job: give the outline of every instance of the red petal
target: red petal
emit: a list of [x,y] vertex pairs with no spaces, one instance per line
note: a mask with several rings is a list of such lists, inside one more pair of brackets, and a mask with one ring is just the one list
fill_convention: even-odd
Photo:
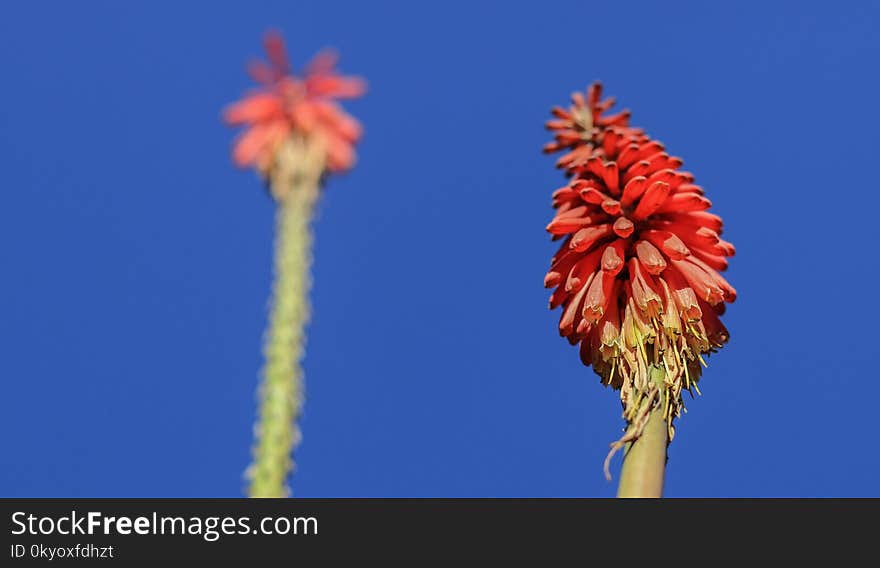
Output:
[[629,274],[633,297],[640,309],[646,313],[649,317],[658,317],[662,312],[662,299],[654,288],[653,282],[648,281],[652,279],[643,273],[641,264],[638,258],[634,257],[629,260]]
[[339,58],[338,54],[335,50],[329,49],[324,49],[317,53],[307,65],[305,70],[307,75],[320,75],[333,73]]
[[605,134],[602,143],[605,154],[610,157],[614,156],[616,152],[617,145],[620,139],[620,136],[612,130],[608,130]]
[[565,186],[554,191],[552,195],[552,200],[554,207],[558,207],[565,202],[573,200],[578,194],[571,186]]
[[668,284],[661,276],[656,279],[659,282],[663,299],[663,310],[662,319],[664,328],[671,331],[677,335],[681,333],[682,325],[682,319],[677,305],[673,297],[672,293]]
[[663,272],[667,265],[665,260],[659,250],[646,240],[641,240],[636,243],[635,248],[636,253],[639,259],[649,273],[657,275]]
[[247,68],[247,72],[255,82],[270,86],[276,81],[276,74],[272,67],[262,61],[253,61],[248,63]]
[[585,202],[597,205],[599,205],[612,198],[602,191],[591,185],[580,190],[580,196]]
[[[601,342],[605,345],[612,345],[616,343],[620,336],[620,323],[619,310],[617,301],[610,301],[608,303],[605,315],[599,323],[599,334]],[[612,298],[618,295],[612,291]]]
[[697,193],[703,196],[705,192],[702,187],[691,183],[686,182],[682,179],[680,184],[675,188],[676,192],[687,193],[685,192]]
[[552,310],[558,307],[563,304],[565,300],[569,297],[569,293],[565,290],[563,286],[560,286],[552,293],[549,302],[549,308]]
[[711,274],[696,264],[692,262],[692,257],[682,260],[673,260],[672,263],[677,269],[695,292],[698,298],[701,298],[711,304],[716,304],[724,300],[724,291],[720,288]]
[[588,87],[587,92],[587,96],[589,103],[591,107],[595,107],[599,102],[601,98],[603,87],[602,83],[599,81],[595,81]]
[[264,121],[280,118],[283,114],[283,106],[281,101],[276,95],[265,93],[256,93],[248,96],[242,100],[231,105],[224,111],[224,119],[228,124],[234,125]]
[[348,170],[353,167],[356,157],[353,146],[347,141],[339,137],[329,133],[323,134],[327,140],[327,166],[329,170],[338,172]]
[[645,161],[639,161],[627,169],[622,178],[622,182],[626,184],[635,177],[647,175],[651,171],[649,162]]
[[721,322],[715,309],[704,309],[703,314],[702,321],[704,325],[708,339],[714,346],[719,347],[728,341],[729,337],[729,333],[725,326]]
[[622,238],[627,238],[633,233],[634,229],[634,224],[628,218],[624,217],[619,217],[615,222],[613,226],[613,230],[615,234]]
[[563,235],[571,233],[594,224],[594,219],[588,216],[582,217],[571,217],[555,218],[545,229],[550,233],[556,235]]
[[604,211],[610,215],[617,215],[621,213],[621,208],[620,203],[616,200],[609,198],[602,202],[601,206]]
[[550,120],[545,123],[546,129],[551,130],[558,130],[565,129],[570,127],[570,120]]
[[594,121],[597,125],[606,127],[613,125],[626,125],[631,115],[630,110],[625,110],[613,115],[595,117]]
[[592,360],[592,349],[588,337],[581,341],[579,351],[580,358],[583,364],[590,367]]
[[614,162],[609,162],[604,164],[604,171],[601,178],[603,179],[607,188],[613,196],[620,196],[619,179],[619,172],[617,164]]
[[699,305],[697,297],[693,289],[689,286],[684,278],[674,267],[671,267],[664,272],[663,278],[668,284],[679,311],[687,317],[691,321],[699,320],[702,316],[702,311]]
[[679,181],[679,173],[672,169],[662,169],[658,171],[655,171],[648,176],[648,181],[651,183],[658,181],[662,181],[671,185]]
[[656,154],[661,153],[665,149],[663,144],[656,140],[652,140],[644,144],[640,145],[637,154],[637,160],[647,160]]
[[630,144],[621,151],[616,160],[620,168],[625,169],[631,166],[636,161],[640,159],[639,154],[640,146],[637,144]]
[[577,231],[572,238],[570,245],[571,249],[581,252],[585,252],[602,239],[612,234],[612,229],[611,224],[605,224],[584,228]]
[[[579,292],[570,299],[561,316],[559,324],[559,330],[561,335],[566,336],[571,335],[574,331],[575,323],[581,319],[581,305],[586,294],[591,285],[582,287]],[[590,276],[590,280],[601,280],[597,278],[594,278],[595,274]]]
[[569,292],[579,290],[581,286],[587,279],[589,275],[595,272],[599,267],[602,254],[602,250],[596,250],[591,253],[582,257],[574,264],[569,273],[565,282],[565,289]]
[[603,252],[601,260],[601,264],[602,270],[615,275],[621,271],[625,263],[626,240],[618,239],[606,247]]
[[731,243],[722,239],[720,239],[717,246],[724,251],[725,256],[734,256],[736,251],[734,245]]
[[556,215],[554,221],[569,218],[581,217],[589,213],[590,209],[588,205],[575,205],[575,202],[569,202],[564,204],[564,208],[560,208]]
[[552,260],[550,269],[545,277],[544,284],[547,288],[558,285],[561,282],[564,275],[569,273],[571,268],[577,260],[581,258],[580,254],[570,249],[569,245],[570,237],[562,245],[557,253]]
[[685,258],[691,253],[685,245],[676,235],[667,231],[653,230],[648,230],[641,233],[643,237],[657,247],[672,260],[680,260]]
[[700,249],[692,249],[692,255],[703,261],[706,265],[715,270],[722,271],[728,269],[728,263],[724,256],[715,255]]
[[641,197],[647,187],[647,179],[643,176],[639,176],[633,178],[625,185],[621,199],[621,205],[624,207],[628,207],[638,199]]
[[[715,251],[719,240],[718,234],[706,227],[701,227],[696,230],[682,231],[677,233],[690,249],[699,248],[709,251]],[[716,252],[722,252],[720,249]]]
[[363,79],[355,77],[346,77],[338,75],[319,75],[307,77],[305,81],[307,91],[310,95],[320,97],[330,97],[340,99],[347,99],[361,97],[366,91],[366,83]]
[[283,39],[280,33],[276,31],[268,31],[264,37],[264,47],[269,61],[278,75],[282,76],[290,73],[291,67],[286,52]]
[[711,202],[707,199],[695,193],[675,193],[666,200],[656,212],[659,213],[678,213],[692,211],[699,211],[707,209],[711,207]]
[[694,211],[685,213],[668,213],[666,217],[669,221],[695,227],[700,227],[705,226],[715,231],[720,234],[722,229],[723,223],[720,217],[706,211]]
[[551,113],[558,118],[568,121],[570,121],[572,117],[570,113],[562,108],[557,106],[556,106],[551,109]]
[[584,165],[585,170],[593,174],[598,178],[604,180],[605,172],[605,164],[600,158],[596,157],[590,157]]
[[643,220],[651,215],[661,207],[668,197],[670,192],[670,187],[668,183],[658,181],[650,185],[641,199],[632,215],[636,221]]
[[728,302],[733,302],[736,298],[737,294],[735,289],[726,281],[726,279],[700,259],[692,256],[687,260],[700,268],[711,277],[714,282],[721,288],[725,295],[724,300]]
[[268,144],[271,133],[271,129],[270,124],[257,124],[244,132],[236,141],[233,150],[233,159],[236,165],[243,167],[249,166],[256,162],[259,155]]
[[313,104],[303,101],[291,108],[288,113],[290,119],[298,130],[305,134],[312,132],[317,121],[317,118]]
[[657,170],[670,169],[674,170],[681,166],[684,162],[680,158],[672,157],[663,152],[660,152],[646,159],[651,165],[651,170]]
[[586,293],[582,314],[587,321],[593,324],[597,323],[605,313],[606,306],[610,298],[611,292],[615,279],[614,275],[603,271],[593,279],[589,286]]
[[358,121],[346,113],[337,105],[328,101],[318,101],[313,104],[315,112],[318,117],[327,127],[332,129],[340,136],[350,142],[355,142],[362,136],[362,127]]

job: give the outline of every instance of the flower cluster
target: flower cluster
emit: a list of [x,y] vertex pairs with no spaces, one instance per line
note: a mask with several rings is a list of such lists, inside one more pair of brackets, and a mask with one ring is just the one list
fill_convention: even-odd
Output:
[[[713,351],[727,341],[729,335],[719,318],[726,302],[733,302],[737,293],[718,272],[726,269],[735,247],[721,238],[722,219],[707,211],[711,204],[691,173],[681,171],[682,159],[668,155],[663,145],[629,124],[630,112],[605,115],[614,104],[613,98],[602,100],[599,82],[589,87],[586,97],[577,92],[569,109],[553,108],[554,119],[546,124],[556,139],[545,147],[545,152],[566,151],[557,164],[570,178],[569,183],[552,194],[556,215],[546,230],[562,243],[545,278],[545,287],[555,288],[550,300],[551,309],[562,306],[559,332],[573,344],[580,344],[581,359],[599,374],[603,383],[619,390],[630,429],[618,444],[639,437],[648,406],[664,401],[664,414],[672,434],[672,421],[683,409],[682,391],[696,389],[703,354]],[[664,370],[662,385],[652,379],[651,367]]]
[[271,169],[278,147],[292,135],[313,139],[322,145],[327,170],[334,172],[350,169],[355,161],[354,145],[361,136],[361,126],[336,103],[335,99],[356,98],[365,92],[365,83],[359,78],[341,76],[334,71],[337,56],[329,51],[318,54],[307,67],[303,77],[294,76],[280,35],[271,32],[266,35],[264,43],[268,62],[255,62],[249,68],[250,75],[261,87],[226,109],[223,116],[229,125],[243,125],[248,127],[237,140],[233,150],[233,160],[241,167],[255,166],[264,173]]

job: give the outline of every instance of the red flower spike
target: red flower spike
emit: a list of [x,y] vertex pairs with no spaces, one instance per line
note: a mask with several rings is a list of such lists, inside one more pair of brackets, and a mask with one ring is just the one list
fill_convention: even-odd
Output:
[[260,87],[225,109],[224,118],[229,125],[246,127],[233,147],[233,160],[238,167],[254,166],[265,175],[273,167],[276,150],[290,136],[312,137],[319,138],[324,149],[326,169],[332,172],[344,171],[352,167],[355,160],[354,145],[361,137],[361,127],[355,119],[343,111],[335,101],[339,99],[360,97],[365,91],[365,84],[362,79],[340,75],[335,72],[336,55],[331,52],[320,52],[307,67],[303,77],[293,75],[281,35],[270,31],[263,40],[268,62],[261,61],[250,64],[248,71]]
[[656,395],[657,386],[649,379],[649,369],[655,365],[665,369],[664,416],[670,426],[683,410],[682,391],[692,389],[700,377],[702,355],[719,349],[730,337],[720,320],[726,302],[735,301],[737,291],[720,275],[735,252],[733,245],[721,239],[722,219],[707,211],[711,205],[691,173],[681,171],[682,159],[668,155],[664,145],[629,124],[629,113],[606,115],[614,100],[601,98],[601,85],[595,84],[584,94],[574,94],[570,109],[553,109],[554,119],[546,123],[555,138],[544,150],[566,152],[558,162],[570,178],[570,184],[554,193],[552,202],[558,213],[546,229],[556,237],[564,240],[545,279],[545,286],[555,289],[551,297],[550,308],[564,307],[559,330],[572,345],[579,344],[582,362],[593,367],[604,383],[620,390],[625,415],[631,423],[631,440],[641,434],[640,425],[634,422],[637,401]]

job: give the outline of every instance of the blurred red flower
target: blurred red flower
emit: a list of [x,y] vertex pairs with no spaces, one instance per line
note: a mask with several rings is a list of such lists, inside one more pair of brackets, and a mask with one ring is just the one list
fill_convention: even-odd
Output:
[[224,110],[225,121],[231,125],[243,125],[247,127],[236,141],[233,150],[233,161],[240,167],[254,166],[264,172],[271,168],[276,149],[288,136],[319,137],[325,151],[325,162],[328,170],[336,172],[350,169],[355,161],[354,145],[361,136],[361,125],[337,104],[334,100],[360,97],[367,88],[363,79],[339,75],[335,70],[337,56],[332,52],[326,51],[318,54],[306,68],[303,77],[294,76],[281,37],[277,32],[268,32],[265,37],[264,44],[268,62],[256,61],[249,66],[249,74],[259,84],[258,88]]

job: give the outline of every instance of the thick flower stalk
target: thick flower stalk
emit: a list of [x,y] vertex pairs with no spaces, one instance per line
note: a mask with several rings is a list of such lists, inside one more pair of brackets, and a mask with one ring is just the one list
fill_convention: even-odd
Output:
[[569,183],[552,194],[556,215],[546,229],[561,245],[545,278],[545,287],[554,288],[549,307],[562,307],[559,333],[580,348],[581,360],[599,375],[603,384],[619,390],[627,427],[623,436],[612,444],[604,471],[615,451],[628,446],[619,495],[660,495],[667,444],[674,434],[673,421],[684,411],[683,391],[697,392],[704,357],[728,341],[728,333],[720,320],[726,302],[733,302],[737,293],[720,274],[735,248],[721,237],[722,219],[707,211],[711,205],[692,174],[681,170],[682,159],[668,155],[663,145],[629,124],[629,112],[606,115],[614,100],[602,100],[600,83],[589,87],[586,97],[576,92],[570,109],[553,108],[555,118],[546,125],[556,136],[544,151],[567,151],[557,164],[570,178]]
[[270,192],[278,204],[273,287],[268,327],[265,334],[263,379],[258,391],[259,403],[252,463],[247,472],[249,482],[248,495],[252,497],[282,497],[290,494],[287,480],[294,467],[292,453],[301,438],[297,423],[303,402],[303,372],[300,363],[304,353],[305,331],[309,316],[310,269],[312,254],[311,223],[325,173],[349,170],[355,163],[354,145],[361,136],[360,124],[340,108],[335,100],[360,96],[366,88],[362,80],[338,75],[334,70],[336,57],[329,53],[321,53],[309,64],[303,77],[293,76],[281,37],[273,32],[264,38],[268,61],[251,64],[250,73],[260,87],[226,109],[224,116],[227,124],[246,126],[233,148],[233,160],[240,167],[254,167],[268,184]]

